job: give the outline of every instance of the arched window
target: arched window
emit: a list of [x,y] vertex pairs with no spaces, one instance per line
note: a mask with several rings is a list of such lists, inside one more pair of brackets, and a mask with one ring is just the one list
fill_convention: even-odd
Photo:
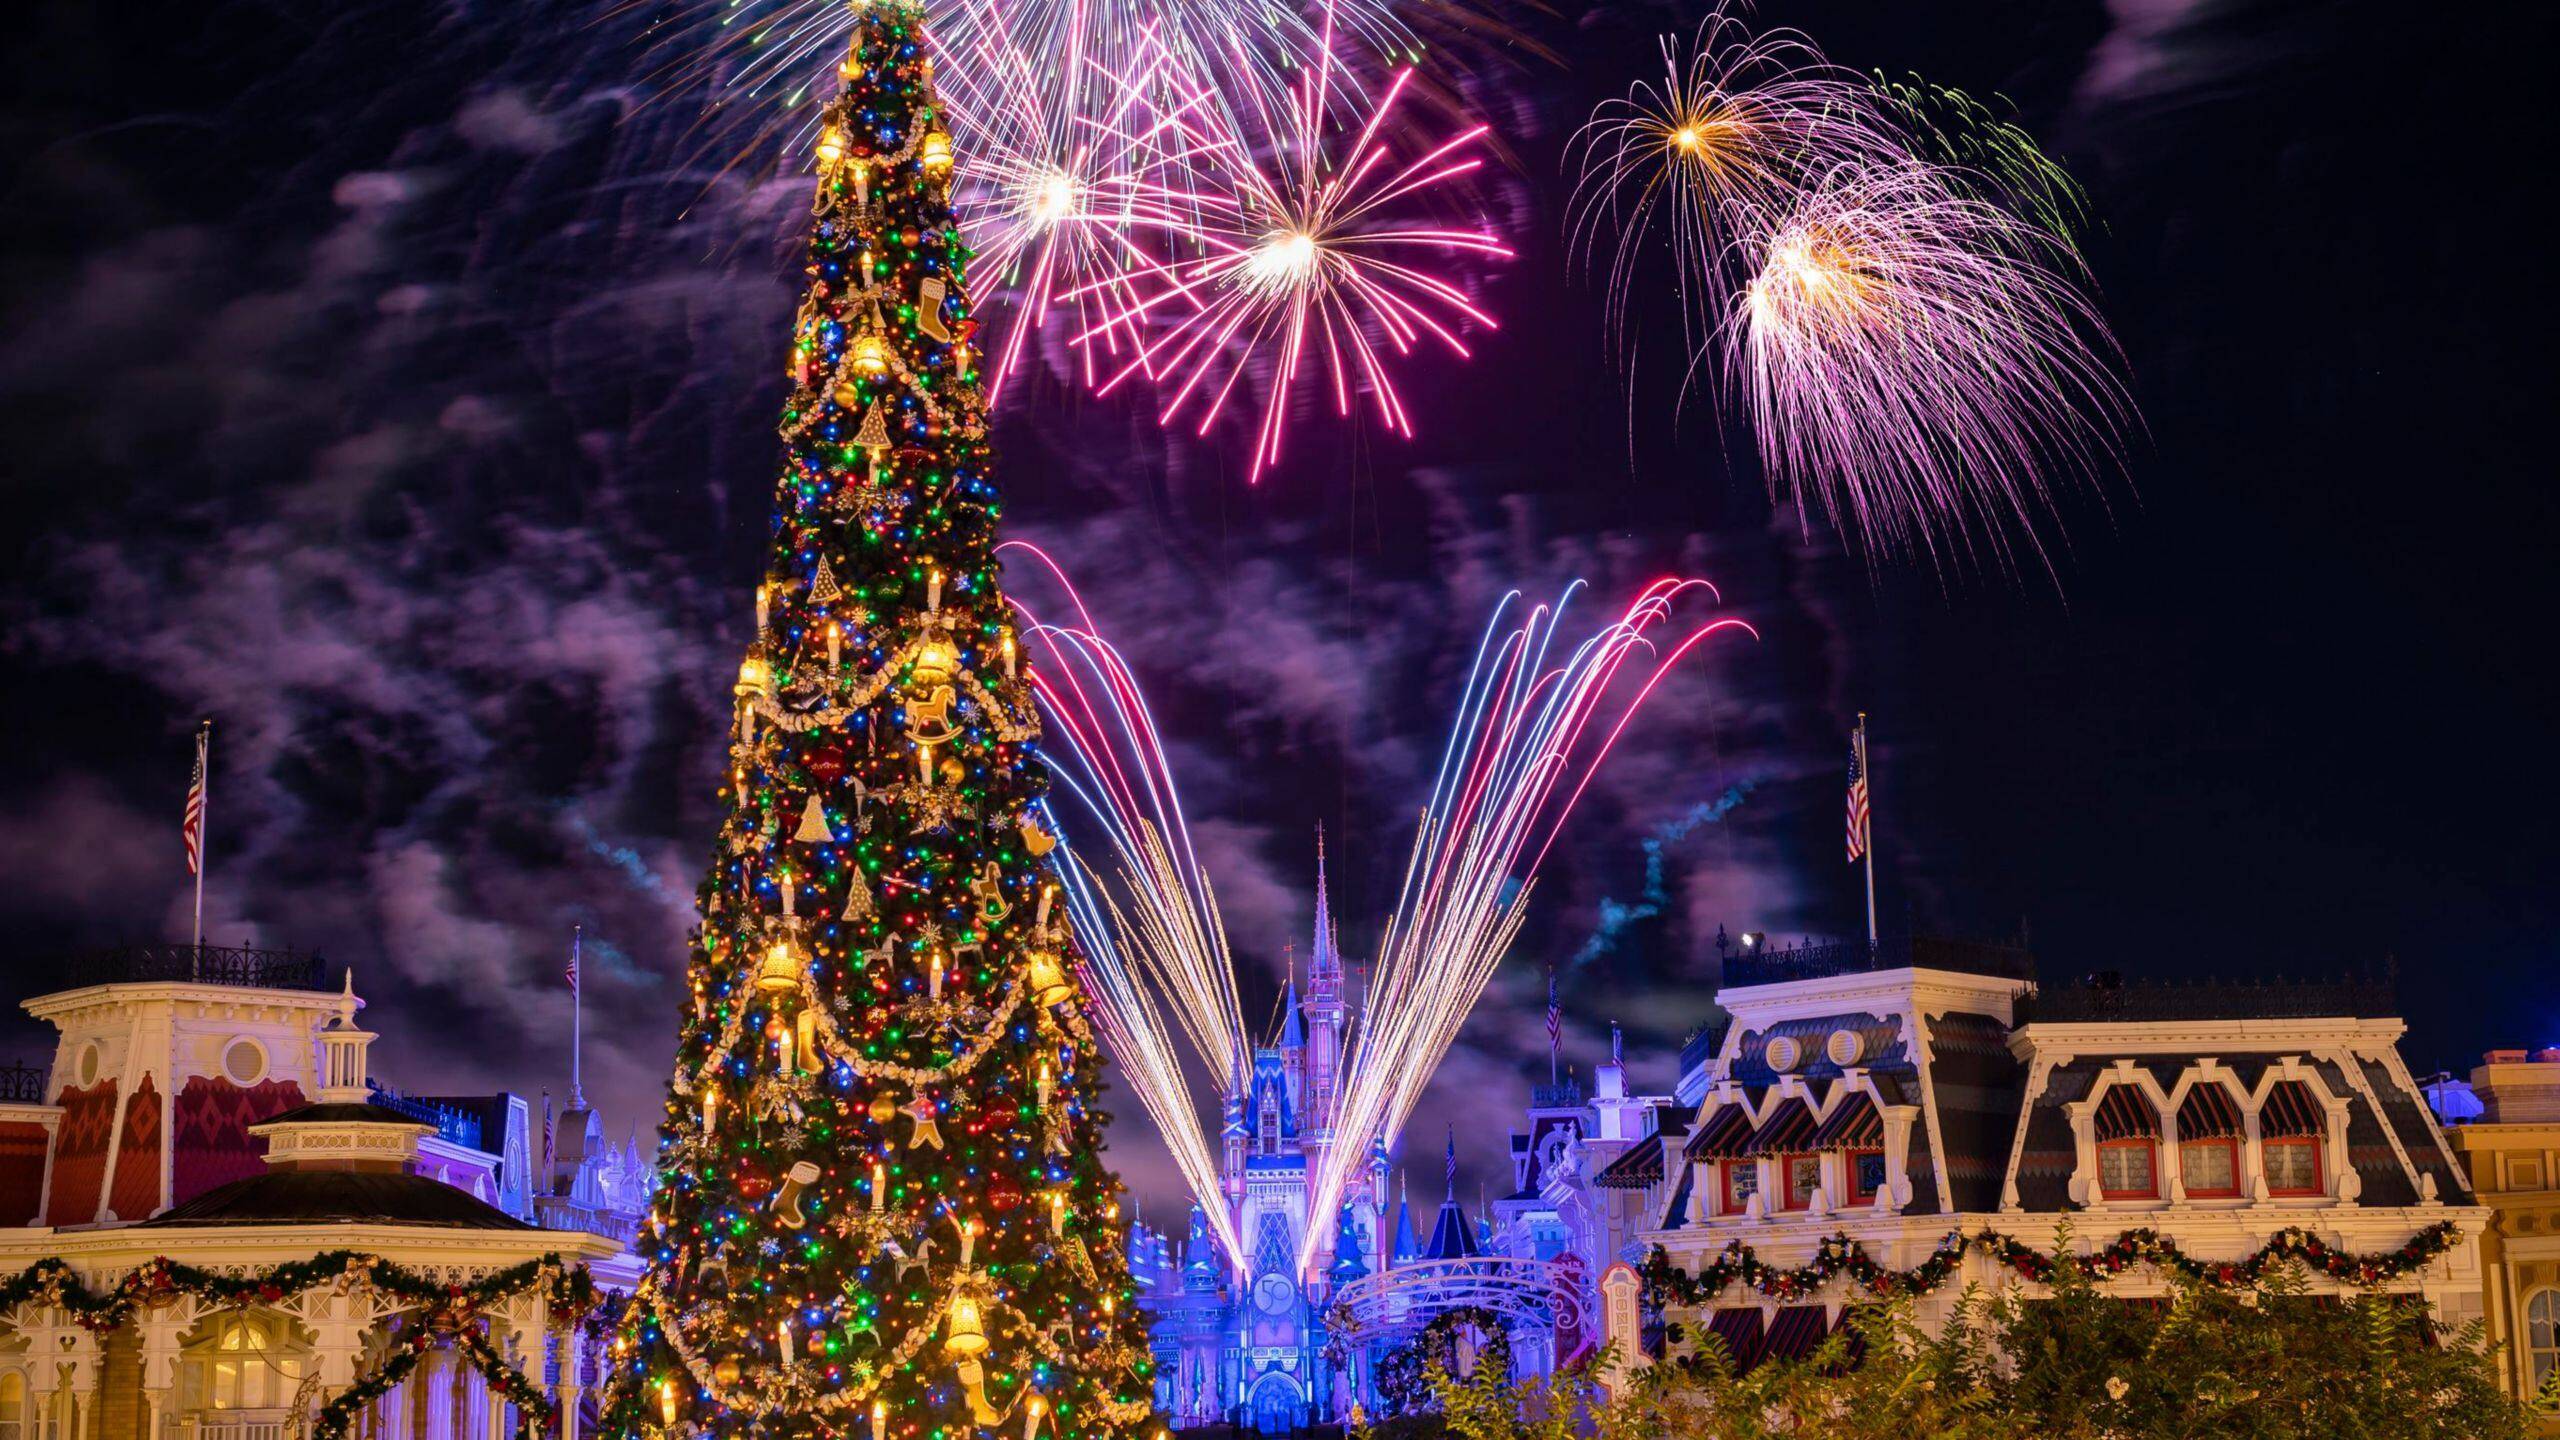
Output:
[[2528,1298],[2526,1348],[2532,1389],[2538,1390],[2560,1365],[2560,1289],[2541,1289]]
[[21,1440],[27,1432],[27,1390],[24,1376],[16,1371],[0,1371],[0,1440]]
[[2191,1199],[2234,1199],[2242,1193],[2240,1160],[2241,1114],[2230,1092],[2223,1085],[2210,1081],[2193,1086],[2178,1110],[2180,1176],[2185,1195]]
[[225,1314],[212,1321],[207,1336],[185,1350],[180,1374],[181,1410],[258,1410],[282,1408],[291,1402],[301,1382],[306,1357],[290,1342],[285,1323],[276,1318],[257,1315]]
[[2110,1088],[2100,1102],[2095,1118],[2100,1195],[2107,1200],[2156,1199],[2160,1195],[2158,1158],[2159,1126],[2157,1111],[2137,1087],[2121,1083]]
[[2324,1112],[2300,1081],[2285,1081],[2272,1088],[2260,1114],[2263,1168],[2270,1196],[2310,1196],[2325,1193],[2321,1138],[2325,1128]]

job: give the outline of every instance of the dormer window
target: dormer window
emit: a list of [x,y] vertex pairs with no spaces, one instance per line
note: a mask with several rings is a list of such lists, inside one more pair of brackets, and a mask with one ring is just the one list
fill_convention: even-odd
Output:
[[2262,1165],[2270,1196],[2314,1196],[2326,1193],[2321,1140],[2325,1128],[2324,1113],[2300,1081],[2284,1081],[2273,1087],[2260,1114]]
[[1819,1157],[1811,1154],[1791,1154],[1779,1157],[1779,1170],[1783,1181],[1782,1208],[1792,1211],[1809,1209],[1813,1194],[1821,1185]]
[[2100,1196],[2106,1200],[2146,1200],[2159,1198],[2159,1124],[2156,1110],[2140,1091],[2127,1083],[2110,1088],[2100,1103],[2095,1119]]
[[1728,1159],[1720,1162],[1721,1187],[1723,1194],[1723,1214],[1738,1215],[1745,1212],[1749,1199],[1759,1191],[1759,1168],[1756,1161],[1749,1159]]
[[2217,1083],[2208,1082],[2195,1085],[2179,1108],[2179,1154],[2181,1183],[2188,1199],[2227,1199],[2241,1196],[2240,1141],[2243,1127],[2240,1112],[2228,1089]]

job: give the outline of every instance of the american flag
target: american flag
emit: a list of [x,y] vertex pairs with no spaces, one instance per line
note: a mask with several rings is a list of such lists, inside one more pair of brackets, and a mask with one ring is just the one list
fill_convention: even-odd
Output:
[[573,943],[572,952],[565,970],[565,980],[574,992],[580,984],[580,948],[582,937],[582,926],[573,926]]
[[208,732],[199,730],[194,765],[184,807],[182,831],[190,876],[200,874],[204,831]]
[[1868,851],[1870,812],[1863,721],[1853,741],[1850,755],[1846,810],[1846,858],[1853,863],[1862,858]]

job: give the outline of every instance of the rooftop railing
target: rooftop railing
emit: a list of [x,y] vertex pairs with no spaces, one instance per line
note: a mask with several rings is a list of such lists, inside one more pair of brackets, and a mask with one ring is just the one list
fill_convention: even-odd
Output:
[[2017,1025],[2125,1021],[2256,1020],[2327,1018],[2382,1018],[2399,1014],[2394,967],[2375,975],[2305,980],[2218,980],[2193,983],[2125,982],[2113,976],[2094,976],[2074,984],[2050,986],[2016,1001]]
[[47,1098],[48,1067],[16,1063],[0,1066],[0,1104],[44,1104]]
[[64,968],[68,988],[117,983],[172,982],[260,988],[318,991],[327,989],[324,963],[318,954],[293,950],[177,943],[121,946],[72,956]]
[[1773,984],[1911,967],[1943,970],[2030,983],[2035,979],[2033,954],[2023,948],[1995,943],[1931,937],[1887,937],[1872,943],[1863,939],[1810,943],[1782,949],[1748,948],[1729,952],[1723,956],[1723,985],[1728,988]]

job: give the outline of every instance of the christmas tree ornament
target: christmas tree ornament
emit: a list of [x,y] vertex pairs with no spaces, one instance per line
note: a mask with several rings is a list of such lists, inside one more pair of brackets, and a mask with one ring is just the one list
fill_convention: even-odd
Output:
[[846,151],[845,135],[840,127],[833,125],[822,127],[816,149],[816,157],[822,171],[832,171],[844,158]]
[[920,1149],[928,1148],[941,1149],[944,1145],[937,1118],[939,1108],[930,1097],[919,1094],[906,1112],[914,1123],[909,1142],[911,1148]]
[[755,976],[755,988],[768,994],[780,994],[798,990],[805,961],[789,935],[775,937],[767,948]]
[[821,796],[813,792],[809,796],[794,837],[796,841],[804,843],[833,844],[837,840],[828,822]]
[[804,1160],[794,1164],[784,1175],[784,1180],[774,1199],[775,1216],[779,1223],[793,1230],[805,1229],[807,1217],[802,1208],[802,1198],[824,1173],[815,1162]]
[[937,630],[919,639],[911,658],[910,683],[912,690],[929,694],[936,689],[947,687],[958,667],[958,654],[955,646]]
[[1011,914],[1011,906],[1004,900],[1002,884],[1003,869],[997,862],[990,860],[983,865],[979,873],[971,882],[971,892],[978,902],[980,924],[988,926],[999,924]]
[[917,301],[917,328],[920,333],[938,342],[949,343],[953,338],[943,321],[941,311],[947,289],[946,282],[940,276],[928,276],[919,282]]
[[811,604],[828,605],[840,599],[843,593],[835,577],[827,557],[822,555],[811,580],[810,591]]

